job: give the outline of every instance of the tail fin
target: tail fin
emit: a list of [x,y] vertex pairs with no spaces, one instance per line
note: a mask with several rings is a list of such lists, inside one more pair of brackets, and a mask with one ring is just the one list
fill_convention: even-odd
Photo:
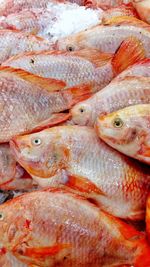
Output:
[[135,37],[130,37],[125,40],[124,40],[119,48],[116,52],[112,60],[112,64],[115,74],[118,74],[125,70],[129,66],[134,64],[141,60],[143,60],[146,56],[144,48],[141,42]]
[[73,105],[77,104],[77,103],[87,99],[88,98],[94,93],[94,85],[90,84],[84,84],[70,88],[67,89],[60,92],[65,96],[63,97],[67,100],[68,104],[68,109],[70,109]]

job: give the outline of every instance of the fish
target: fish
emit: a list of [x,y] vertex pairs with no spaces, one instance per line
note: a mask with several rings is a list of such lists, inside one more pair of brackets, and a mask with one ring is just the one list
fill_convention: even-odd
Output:
[[127,5],[133,0],[97,0],[96,3],[96,7],[102,8],[104,10],[108,10],[114,8],[116,8],[124,4]]
[[134,63],[139,61],[145,58],[144,48],[141,44],[137,39],[132,37],[123,42],[115,55],[110,54],[106,53],[102,53],[98,50],[94,49],[84,49],[77,51],[70,52],[60,51],[33,52],[21,54],[13,57],[4,62],[1,66],[6,66],[23,69],[37,75],[47,78],[52,78],[60,80],[66,82],[67,86],[75,86],[84,83],[94,83],[94,92],[101,90],[104,87],[118,74]]
[[106,115],[110,113],[126,107],[138,104],[150,104],[150,78],[148,77],[129,76],[121,78],[116,78],[108,85],[100,91],[96,93],[91,97],[85,101],[83,101],[75,105],[70,111],[72,124],[87,126],[94,126],[97,118],[101,115]]
[[149,48],[150,44],[150,26],[146,23],[145,23],[138,19],[127,16],[111,18],[109,22],[107,21],[106,25],[101,25],[99,24],[88,29],[61,39],[55,42],[51,47],[52,49],[70,51],[81,50],[79,49],[90,48],[98,49],[102,52],[114,54],[120,46],[122,42],[131,37],[135,37],[143,44],[146,55],[146,57],[150,57],[150,52]]
[[133,0],[133,5],[135,8],[138,14],[141,19],[149,24],[150,24],[150,15],[149,17],[150,11],[150,1],[148,0]]
[[118,217],[133,220],[139,220],[144,219],[145,208],[146,202],[146,198],[150,188],[150,182],[149,169],[147,170],[145,166],[139,166],[139,163],[121,154],[110,147],[100,140],[94,129],[89,127],[73,126],[57,126],[34,134],[15,137],[10,141],[10,145],[15,158],[19,163],[32,177],[41,187],[62,187],[66,186],[86,197],[90,198],[102,209]]
[[28,132],[37,131],[51,126],[62,122],[66,120],[70,117],[69,113],[58,113],[70,109],[74,104],[92,95],[92,85],[81,85],[77,87],[72,87],[64,89],[66,85],[64,82],[58,80],[50,79],[46,79],[29,73],[22,70],[6,67],[1,67],[0,70],[0,122],[0,143],[7,142],[15,135],[24,134]]
[[63,267],[91,267],[98,267],[119,266],[125,264],[134,265],[136,267],[147,267],[150,262],[149,254],[150,250],[144,234],[136,230],[131,226],[108,214],[102,211],[93,204],[86,200],[87,199],[69,191],[56,188],[27,193],[23,195],[5,203],[0,206],[0,241],[2,245],[2,251],[7,256],[7,251],[13,255],[17,260],[30,266],[35,266],[46,267],[59,265]]
[[39,34],[43,32],[45,27],[49,24],[53,23],[54,18],[55,20],[55,15],[53,11],[51,10],[46,10],[43,8],[39,8],[34,9],[24,9],[18,13],[19,12],[10,14],[8,16],[4,16],[0,18],[0,29],[18,30],[27,32],[33,34]]
[[149,126],[150,118],[150,104],[139,104],[141,105],[136,105],[125,108],[114,112],[105,116],[99,116],[96,122],[96,127],[99,137],[103,140],[109,145],[122,153],[139,160],[150,165],[150,145],[149,130],[150,124]]
[[49,50],[51,46],[50,42],[42,38],[35,35],[24,32],[18,30],[14,30],[2,29],[0,31],[0,64],[4,61],[8,59],[10,57],[19,54],[17,53],[25,52],[36,51]]
[[27,175],[25,179],[25,172],[23,168],[17,163],[10,149],[10,148],[9,144],[0,144],[0,190],[11,190],[28,189],[33,187],[33,182],[32,178]]
[[0,256],[0,266],[3,267],[28,267],[28,265],[24,263],[21,262],[15,258],[12,254],[8,252],[9,253]]
[[107,24],[107,20],[109,22],[112,18],[116,17],[127,16],[139,18],[139,17],[136,11],[133,7],[131,4],[131,6],[127,5],[121,5],[120,7],[120,5],[117,7],[111,8],[105,11],[102,18],[102,22],[104,25]]

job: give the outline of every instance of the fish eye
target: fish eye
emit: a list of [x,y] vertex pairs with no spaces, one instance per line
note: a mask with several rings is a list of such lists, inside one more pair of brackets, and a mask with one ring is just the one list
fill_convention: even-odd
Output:
[[4,215],[1,211],[0,214],[0,221],[4,219]]
[[70,52],[74,51],[75,50],[74,46],[70,45],[67,45],[66,50]]
[[113,126],[116,128],[121,128],[123,125],[123,121],[119,118],[115,118],[113,122]]
[[82,107],[79,109],[80,113],[84,113],[85,111],[86,110]]
[[35,146],[39,146],[42,142],[40,138],[35,138],[32,140],[32,144]]

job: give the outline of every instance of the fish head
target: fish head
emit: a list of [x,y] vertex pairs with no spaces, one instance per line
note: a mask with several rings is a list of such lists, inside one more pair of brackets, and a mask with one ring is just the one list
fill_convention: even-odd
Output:
[[63,167],[65,163],[65,148],[61,149],[59,145],[59,133],[56,128],[52,128],[40,132],[23,136],[18,136],[14,138],[10,141],[10,145],[14,154],[16,159],[20,164],[31,176],[35,176],[43,178],[49,178],[55,175],[56,175],[58,169],[64,168]]
[[64,38],[60,39],[54,44],[53,49],[66,51],[71,52],[86,48],[87,47],[86,42],[86,37],[84,37],[84,32],[79,32],[81,33],[74,34]]
[[103,140],[108,144],[119,151],[130,156],[132,156],[138,152],[140,145],[138,138],[138,134],[139,128],[135,121],[134,120],[129,114],[129,112],[125,112],[124,108],[123,110],[122,110],[105,115],[100,115],[97,119],[95,125],[95,127],[100,138]]
[[74,124],[84,126],[92,126],[93,124],[93,114],[92,107],[88,101],[83,101],[85,102],[81,102],[75,105],[71,110],[71,114],[72,118],[71,119]]

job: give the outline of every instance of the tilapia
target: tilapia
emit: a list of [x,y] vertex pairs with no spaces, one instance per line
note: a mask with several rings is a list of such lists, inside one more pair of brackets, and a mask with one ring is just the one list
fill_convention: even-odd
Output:
[[93,126],[98,116],[105,115],[118,110],[132,105],[141,104],[150,104],[150,77],[136,77],[132,76],[130,77],[116,78],[108,85],[99,92],[95,94],[87,100],[77,104],[73,107],[71,111],[72,119],[72,123],[80,125],[86,125]]
[[0,143],[4,142],[8,142],[13,136],[39,130],[40,129],[57,124],[66,120],[71,116],[66,113],[58,113],[69,109],[77,102],[90,96],[92,91],[92,85],[82,85],[75,87],[65,89],[65,83],[61,81],[52,79],[47,79],[37,76],[31,74],[22,70],[13,69],[8,67],[0,68],[0,123]]
[[48,190],[38,191],[23,195],[0,206],[0,240],[3,251],[11,253],[19,260],[29,266],[34,266],[47,267],[51,266],[72,267],[99,267],[122,266],[126,264],[133,265],[136,267],[147,267],[150,262],[150,249],[143,234],[137,231],[132,227],[125,223],[106,213],[101,211],[93,204],[92,204],[84,198],[66,191],[57,189],[46,189]]
[[119,151],[127,155],[149,164],[150,164],[150,138],[149,134],[150,128],[150,104],[142,104],[140,105],[131,106],[107,115],[103,115],[98,118],[96,124],[96,128],[100,137],[108,144]]
[[130,17],[126,16],[122,17],[113,18],[105,25],[98,25],[84,31],[74,34],[73,34],[68,37],[63,38],[59,40],[54,44],[52,46],[53,49],[64,50],[70,51],[79,50],[85,48],[90,48],[99,49],[101,52],[112,53],[114,54],[120,46],[123,41],[130,37],[135,37],[143,44],[146,55],[146,57],[150,57],[150,49],[149,51],[150,43],[150,26],[147,24],[135,18]]
[[16,159],[27,171],[40,186],[67,186],[86,196],[94,201],[104,210],[116,216],[127,219],[136,220],[143,219],[144,217],[146,200],[150,187],[150,183],[149,168],[148,170],[134,161],[114,150],[101,141],[95,132],[93,128],[74,126],[59,126],[29,135],[17,137],[10,141],[11,147]]
[[98,50],[94,49],[84,49],[77,51],[71,52],[57,51],[53,51],[32,53],[28,53],[15,56],[11,58],[2,64],[4,66],[8,66],[23,69],[30,72],[43,77],[48,78],[52,78],[60,80],[66,82],[67,86],[73,86],[78,85],[84,83],[93,83],[95,92],[100,90],[108,84],[118,74],[124,70],[129,66],[142,59],[145,58],[145,55],[143,47],[137,39],[132,37],[123,42],[118,50],[114,55],[106,53],[102,53]]
[[7,59],[12,56],[22,52],[36,51],[49,50],[51,45],[50,45],[49,41],[43,39],[43,38],[27,33],[20,31],[15,30],[11,30],[3,29],[5,30],[0,30],[0,64]]

